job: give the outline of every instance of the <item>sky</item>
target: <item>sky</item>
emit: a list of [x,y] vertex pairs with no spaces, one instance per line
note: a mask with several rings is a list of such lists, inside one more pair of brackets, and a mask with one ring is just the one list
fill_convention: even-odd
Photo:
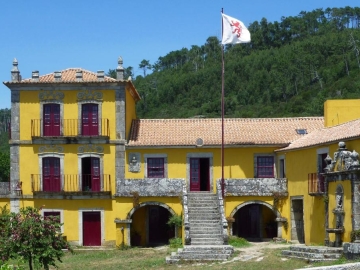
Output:
[[[143,58],[153,64],[161,57],[173,51],[189,48],[193,45],[203,46],[209,36],[217,36],[220,40],[221,32],[221,8],[225,14],[240,20],[247,26],[251,23],[266,18],[269,22],[280,21],[282,16],[296,16],[302,11],[311,11],[318,8],[356,6],[359,0],[304,0],[300,1],[288,0],[274,0],[270,1],[260,0],[243,1],[235,0],[133,0],[129,1],[111,0],[96,1],[92,0],[63,0],[59,1],[39,0],[1,0],[0,8],[0,82],[10,81],[12,64],[14,57],[18,60],[20,73],[23,79],[31,77],[31,71],[38,70],[43,75],[69,68],[81,68],[92,71],[116,69],[118,56],[122,56],[125,67],[132,66],[135,76],[142,75],[142,70],[138,67]],[[0,108],[10,108],[10,90],[1,83],[0,88]]]

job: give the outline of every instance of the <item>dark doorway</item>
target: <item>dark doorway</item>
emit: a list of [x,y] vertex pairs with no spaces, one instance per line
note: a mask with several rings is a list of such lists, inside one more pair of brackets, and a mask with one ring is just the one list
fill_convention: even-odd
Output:
[[82,119],[81,117],[82,125],[82,135],[85,136],[95,136],[99,135],[98,126],[99,128],[98,121],[99,121],[98,116],[98,105],[89,103],[90,104],[83,104],[82,107]]
[[83,212],[83,246],[101,246],[101,217],[100,212],[96,211],[92,212]]
[[101,191],[100,176],[100,159],[95,157],[85,157],[87,158],[82,158],[82,177],[81,175],[82,183],[82,191],[94,191],[96,192]]
[[209,158],[190,158],[190,191],[209,191],[210,189],[210,165]]
[[300,244],[301,243],[305,243],[304,238],[304,230],[303,209],[303,200],[301,199],[292,199],[291,204],[291,239],[294,240],[298,240]]
[[174,228],[170,227],[167,223],[171,215],[171,213],[166,209],[162,207],[158,206],[148,206],[148,226],[149,230],[148,245],[153,246],[165,245],[169,243],[169,239],[174,237]]
[[271,209],[263,205],[254,203],[254,204],[247,205],[239,209],[234,216],[235,220],[233,227],[233,235],[244,238],[251,241],[262,241],[266,238],[272,238],[277,236],[277,223],[275,222],[276,216]]

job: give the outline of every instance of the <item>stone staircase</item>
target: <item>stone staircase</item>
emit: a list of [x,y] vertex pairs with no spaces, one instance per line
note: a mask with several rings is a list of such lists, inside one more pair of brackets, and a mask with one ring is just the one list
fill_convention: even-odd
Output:
[[211,260],[209,261],[227,260],[233,252],[233,247],[228,245],[224,245],[224,242],[222,226],[222,219],[219,208],[218,195],[207,192],[188,193],[188,217],[190,225],[190,229],[191,245],[185,245],[183,249],[179,249],[166,258],[166,263],[176,263],[182,260],[200,261]]
[[343,250],[343,248],[326,247],[320,246],[313,246],[297,245],[293,245],[295,246],[291,246],[289,250],[283,250],[282,252],[282,256],[298,259],[304,260],[308,262],[333,261],[338,259],[342,256]]

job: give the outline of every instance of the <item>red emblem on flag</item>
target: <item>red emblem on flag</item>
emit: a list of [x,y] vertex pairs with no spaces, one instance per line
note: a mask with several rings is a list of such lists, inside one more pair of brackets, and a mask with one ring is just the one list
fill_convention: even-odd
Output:
[[238,38],[239,37],[241,36],[241,26],[239,21],[232,21],[231,20],[232,24],[229,24],[234,27],[234,29],[232,33],[236,33]]

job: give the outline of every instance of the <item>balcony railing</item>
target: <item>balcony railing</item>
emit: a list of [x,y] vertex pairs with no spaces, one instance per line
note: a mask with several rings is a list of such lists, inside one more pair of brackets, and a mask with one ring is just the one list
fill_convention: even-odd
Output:
[[64,193],[62,192],[111,192],[111,178],[109,174],[96,175],[86,174],[79,174],[81,175],[73,174],[53,175],[33,174],[32,173],[31,178],[32,191],[35,192]]
[[308,176],[308,191],[309,195],[315,196],[319,196],[324,194],[325,190],[324,178],[321,174],[317,173],[309,173]]
[[109,125],[109,120],[104,118],[105,119],[99,119],[95,121],[91,119],[86,122],[81,119],[63,119],[56,121],[48,121],[41,119],[31,119],[31,137],[66,137],[89,136],[110,136]]

